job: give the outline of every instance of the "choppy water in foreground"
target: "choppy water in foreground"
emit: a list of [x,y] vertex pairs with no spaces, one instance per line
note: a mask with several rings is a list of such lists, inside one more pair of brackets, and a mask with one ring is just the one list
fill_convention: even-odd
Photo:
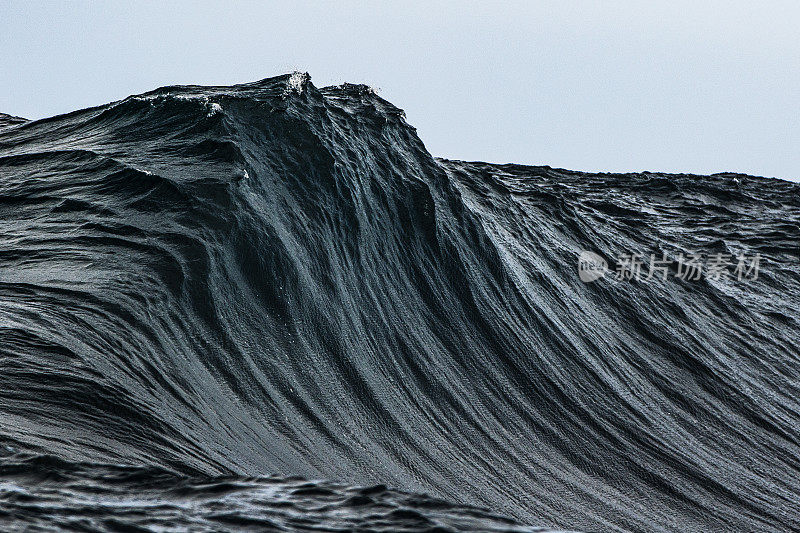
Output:
[[[297,74],[232,87],[167,87],[118,102],[39,121],[0,117],[0,436],[7,450],[0,459],[0,527],[132,530],[136,528],[426,531],[451,530],[514,531],[530,526],[597,531],[800,531],[800,310],[800,186],[784,181],[737,175],[589,174],[542,167],[456,162],[432,158],[399,110],[361,85],[319,89]],[[680,279],[680,258],[691,254],[760,257],[758,276]],[[666,258],[665,279],[615,278],[621,255]],[[608,264],[606,276],[587,284],[578,277],[578,256],[586,249]]]
[[536,532],[544,529],[523,526],[483,509],[451,504],[439,499],[390,490],[384,485],[355,487],[289,477],[249,478],[238,476],[217,477],[183,476],[155,468],[69,463],[50,457],[9,454],[0,460],[0,525],[4,530],[25,527],[38,531],[137,531],[148,530],[219,531],[224,530],[348,532],[352,531],[401,532],[493,531],[498,532]]

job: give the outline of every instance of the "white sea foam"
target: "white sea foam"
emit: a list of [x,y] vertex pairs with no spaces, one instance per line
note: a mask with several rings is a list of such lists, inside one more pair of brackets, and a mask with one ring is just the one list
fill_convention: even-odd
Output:
[[215,102],[211,102],[208,96],[166,93],[164,94],[159,94],[143,96],[132,96],[127,99],[112,105],[115,107],[125,101],[132,100],[136,101],[149,102],[151,106],[170,100],[174,100],[199,103],[207,109],[207,116],[210,117],[223,111],[222,106]]
[[310,79],[310,74],[296,71],[289,76],[286,90],[284,94],[288,96],[289,94],[294,93],[299,95],[303,92],[305,85]]

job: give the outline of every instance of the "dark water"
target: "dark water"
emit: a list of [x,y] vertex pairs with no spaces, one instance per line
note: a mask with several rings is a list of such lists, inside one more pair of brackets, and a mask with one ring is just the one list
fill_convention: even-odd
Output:
[[311,531],[442,532],[455,531],[532,532],[545,530],[523,526],[485,510],[456,505],[437,499],[390,490],[385,486],[354,487],[288,477],[250,478],[238,476],[217,477],[183,476],[150,467],[131,467],[68,463],[51,457],[12,455],[4,457],[0,465],[2,504],[0,511],[0,527],[12,529],[26,527],[36,531],[174,531],[224,531],[228,530],[277,531]]
[[[6,450],[0,458],[0,525],[7,529],[43,526],[81,530],[143,528],[334,530],[514,530],[518,524],[592,531],[799,531],[800,521],[800,185],[778,180],[733,175],[589,174],[539,167],[434,160],[398,109],[360,85],[318,89],[298,74],[233,87],[168,87],[108,105],[30,123],[4,116],[0,125],[0,437]],[[603,279],[583,284],[576,270],[581,249],[598,252],[614,270],[619,254],[761,254],[758,279]]]

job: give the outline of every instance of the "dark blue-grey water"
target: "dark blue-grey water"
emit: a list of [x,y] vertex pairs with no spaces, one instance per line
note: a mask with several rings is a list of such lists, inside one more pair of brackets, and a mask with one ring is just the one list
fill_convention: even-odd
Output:
[[[513,531],[536,527],[599,531],[798,531],[800,523],[800,186],[785,181],[737,175],[590,174],[540,167],[448,161],[432,158],[398,109],[360,85],[316,89],[305,76],[293,74],[232,87],[168,87],[106,105],[34,122],[6,116],[0,122],[0,443],[0,524],[4,529],[151,530]],[[599,254],[613,272],[622,253],[668,257],[667,279],[617,279],[612,274],[587,284],[578,275],[578,257],[584,249]],[[680,279],[678,258],[691,253],[760,257],[759,276]]]

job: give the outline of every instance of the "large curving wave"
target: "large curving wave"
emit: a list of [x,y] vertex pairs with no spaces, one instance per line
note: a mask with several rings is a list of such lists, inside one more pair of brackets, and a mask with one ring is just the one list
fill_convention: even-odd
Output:
[[[504,514],[531,525],[602,531],[800,531],[800,185],[778,180],[733,175],[589,174],[554,169],[433,159],[399,110],[360,85],[316,89],[304,75],[295,74],[232,87],[171,86],[107,105],[33,122],[6,116],[0,124],[0,437],[8,450],[0,462],[0,483],[13,478],[17,488],[0,497],[20,505],[20,491],[41,481],[42,464],[89,485],[128,476],[117,469],[146,468],[157,479],[248,479],[264,476],[298,476],[360,486],[378,483]],[[611,260],[620,253],[760,253],[762,267],[757,280],[579,280],[576,269],[579,251],[592,250]],[[114,465],[105,477],[96,474],[97,465]]]

